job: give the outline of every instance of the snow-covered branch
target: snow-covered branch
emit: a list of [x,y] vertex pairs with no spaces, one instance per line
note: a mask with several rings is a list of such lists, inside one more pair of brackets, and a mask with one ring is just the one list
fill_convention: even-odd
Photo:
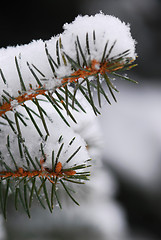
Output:
[[[89,176],[90,159],[89,152],[90,147],[80,135],[74,131],[72,126],[79,124],[79,120],[80,116],[87,117],[88,113],[96,115],[100,113],[93,97],[92,89],[96,89],[99,107],[101,107],[101,95],[110,103],[108,91],[116,102],[114,91],[118,91],[112,82],[112,77],[115,76],[134,82],[133,80],[120,74],[121,71],[129,70],[136,65],[132,63],[136,59],[135,46],[135,42],[132,38],[130,32],[130,27],[117,18],[100,13],[93,16],[78,16],[72,23],[64,25],[64,32],[61,34],[52,38],[48,41],[34,41],[27,45],[14,47],[10,47],[0,50],[0,136],[0,176],[5,188],[5,198],[2,202],[3,210],[5,216],[6,202],[10,186],[12,192],[16,194],[15,202],[19,197],[29,217],[33,195],[35,194],[43,207],[40,197],[41,191],[45,195],[46,201],[51,212],[55,199],[61,205],[57,192],[57,181],[62,187],[73,201],[78,204],[78,202],[72,197],[68,184],[75,183],[81,185]],[[50,201],[49,200],[46,183],[48,179],[52,186]],[[13,183],[12,188],[9,180],[19,179],[18,183]],[[107,90],[104,88],[103,79],[107,86]],[[22,200],[22,191],[24,191],[24,200]]]

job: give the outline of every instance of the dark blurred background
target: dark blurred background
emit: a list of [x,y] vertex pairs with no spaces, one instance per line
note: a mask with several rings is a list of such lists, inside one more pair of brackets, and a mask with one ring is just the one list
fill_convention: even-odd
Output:
[[[142,79],[142,83],[139,84],[149,84],[154,85],[160,83],[161,77],[161,4],[161,0],[87,0],[89,1],[81,0],[56,0],[58,1],[50,0],[29,0],[27,1],[4,1],[1,7],[0,18],[0,47],[15,46],[18,44],[27,44],[33,39],[39,39],[48,40],[53,36],[63,31],[62,27],[64,23],[73,21],[78,14],[93,14],[97,13],[101,10],[106,14],[114,15],[126,22],[130,23],[132,35],[138,43],[137,46],[138,60],[137,58],[138,67],[132,71],[138,80]],[[159,191],[153,195],[152,190],[145,191],[137,185],[129,181],[120,174],[119,170],[105,161],[105,166],[112,169],[119,186],[117,196],[117,200],[120,202],[127,214],[127,219],[131,230],[135,232],[140,232],[152,236],[152,239],[161,239],[161,195]]]

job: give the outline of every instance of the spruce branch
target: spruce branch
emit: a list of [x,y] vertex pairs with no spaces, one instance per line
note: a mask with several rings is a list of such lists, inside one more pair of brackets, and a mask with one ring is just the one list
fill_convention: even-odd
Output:
[[[86,80],[86,85],[89,101],[95,113],[95,106],[92,97],[91,98],[90,82],[98,79],[98,76],[105,80],[105,81],[114,100],[116,101],[115,96],[111,89],[118,91],[113,85],[108,75],[113,75],[118,77],[132,82],[137,83],[137,82],[125,76],[118,73],[118,72],[131,69],[137,65],[133,63],[134,59],[127,57],[129,50],[124,51],[124,52],[110,58],[109,57],[117,41],[114,42],[108,51],[107,50],[108,40],[105,45],[102,53],[102,57],[100,62],[95,59],[91,59],[88,61],[89,56],[85,56],[90,54],[90,50],[89,43],[86,37],[87,45],[83,53],[83,49],[79,40],[78,35],[75,44],[79,45],[78,46],[78,50],[75,54],[79,59],[82,58],[82,64],[77,62],[64,52],[62,53],[62,57],[64,65],[70,67],[72,74],[68,76],[64,76],[60,78],[56,77],[56,73],[52,61],[59,69],[60,63],[60,58],[59,53],[63,48],[62,42],[60,46],[57,41],[56,47],[57,59],[57,65],[50,55],[46,43],[45,48],[46,52],[49,62],[49,64],[54,74],[53,78],[60,82],[52,89],[48,87],[49,84],[43,85],[28,62],[26,63],[39,86],[34,90],[30,84],[28,87],[29,90],[26,90],[25,82],[20,71],[20,67],[18,63],[16,56],[15,58],[16,66],[18,73],[20,81],[21,89],[23,91],[18,91],[20,95],[16,97],[10,96],[9,92],[3,91],[6,95],[1,95],[2,101],[0,104],[0,117],[8,111],[12,110],[14,105],[21,105],[25,102],[33,99],[40,95],[45,95],[49,92],[55,93],[58,98],[63,105],[66,109],[69,115],[71,115],[68,105],[68,94],[67,85],[73,84],[77,90],[82,87],[78,84],[80,79]],[[64,100],[61,95],[57,93],[57,89],[63,86],[66,92]],[[45,76],[37,67],[32,64],[37,71],[43,76]],[[99,91],[97,95],[102,94],[102,91]],[[51,80],[46,79],[47,84]],[[61,42],[61,38],[59,38],[59,42]],[[74,97],[76,93],[76,89],[74,95]],[[72,70],[74,68],[74,73]],[[0,74],[3,76],[4,80],[4,75]],[[88,36],[88,33],[85,35]],[[7,80],[4,82],[7,83]]]
[[[93,92],[95,90],[96,95],[100,109],[102,105],[102,97],[104,97],[107,103],[111,104],[111,98],[116,102],[117,89],[113,83],[113,77],[136,83],[135,81],[124,75],[124,72],[136,66],[134,63],[136,57],[135,50],[135,42],[130,35],[129,26],[127,26],[117,19],[113,17],[114,21],[111,21],[111,17],[101,13],[90,17],[78,17],[73,23],[64,26],[65,30],[63,33],[45,42],[33,42],[29,47],[29,55],[26,50],[27,46],[17,48],[17,53],[11,54],[10,59],[13,57],[13,61],[9,65],[5,58],[0,59],[0,138],[4,140],[0,145],[0,204],[3,215],[6,219],[7,205],[7,200],[10,194],[14,194],[15,207],[17,211],[20,203],[27,214],[30,218],[34,197],[44,209],[46,205],[51,213],[56,202],[61,209],[63,205],[60,198],[58,190],[61,188],[73,202],[79,205],[78,201],[73,196],[71,186],[77,185],[80,186],[89,180],[90,172],[85,169],[91,167],[88,160],[90,159],[87,146],[80,136],[71,131],[72,124],[79,124],[78,114],[88,114],[88,105],[90,105],[95,115],[100,114]],[[88,23],[82,28],[82,18]],[[122,37],[118,34],[115,28],[122,32]],[[18,58],[19,53],[22,53],[21,58]],[[8,48],[6,55],[10,54]]]
[[[86,163],[79,165],[75,164],[71,167],[64,167],[69,165],[68,164],[78,152],[81,147],[75,150],[71,156],[66,160],[65,164],[62,165],[60,156],[63,148],[64,143],[62,143],[59,149],[57,154],[54,159],[54,150],[52,153],[52,168],[50,169],[44,166],[45,161],[44,158],[40,159],[39,163],[35,163],[35,160],[31,156],[26,146],[25,151],[27,161],[27,165],[23,165],[23,167],[18,167],[16,161],[16,157],[11,153],[9,145],[7,146],[10,154],[11,160],[13,161],[16,170],[13,171],[6,162],[1,159],[1,164],[4,170],[0,172],[0,191],[4,191],[5,195],[2,192],[0,201],[1,209],[5,218],[6,218],[7,202],[9,195],[9,189],[11,184],[13,193],[15,196],[15,202],[16,210],[18,207],[18,198],[21,203],[28,216],[30,217],[30,209],[32,205],[33,198],[37,198],[43,207],[45,206],[40,199],[42,191],[45,195],[47,206],[52,213],[53,207],[53,199],[55,194],[55,199],[58,203],[61,208],[60,200],[56,191],[56,185],[60,182],[63,186],[66,192],[73,201],[78,205],[78,202],[73,198],[64,181],[75,184],[84,184],[84,181],[89,180],[90,172],[83,170],[87,168],[92,166]],[[47,179],[51,186],[47,185]],[[73,140],[71,140],[69,144],[71,145]],[[52,204],[50,203],[49,198],[51,199]],[[25,193],[24,194],[20,192],[22,191]],[[1,197],[4,195],[4,199]],[[21,188],[23,185],[23,190]],[[49,197],[49,193],[51,196]]]

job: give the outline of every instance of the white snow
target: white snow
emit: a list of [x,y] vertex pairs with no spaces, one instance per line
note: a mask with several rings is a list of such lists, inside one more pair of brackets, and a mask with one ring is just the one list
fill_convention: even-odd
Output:
[[[69,24],[65,24],[64,27],[65,30],[61,37],[64,48],[64,51],[75,59],[76,59],[75,55],[75,46],[74,42],[75,42],[77,36],[78,36],[81,44],[82,49],[86,49],[86,35],[88,32],[89,38],[89,43],[91,54],[91,59],[95,59],[101,61],[105,45],[109,41],[107,49],[107,53],[111,46],[116,40],[116,43],[109,57],[113,57],[127,50],[130,50],[128,57],[134,59],[136,58],[135,49],[135,41],[132,37],[130,32],[130,28],[129,24],[122,22],[117,18],[113,16],[107,15],[102,14],[104,13],[100,13],[93,16],[78,16],[75,21]],[[95,45],[93,39],[93,31],[95,31],[96,38]]]
[[[129,26],[122,22],[117,18],[100,13],[93,16],[79,16],[70,24],[65,24],[63,33],[55,37],[46,42],[47,48],[55,62],[59,65],[57,61],[56,46],[60,41],[60,37],[63,47],[59,48],[60,61],[60,65],[56,72],[56,79],[51,69],[45,50],[45,44],[42,40],[34,41],[27,45],[22,46],[10,47],[0,50],[0,66],[8,84],[5,84],[1,78],[0,81],[0,95],[4,94],[3,90],[8,91],[11,96],[16,97],[21,87],[19,76],[16,66],[15,57],[16,57],[25,86],[28,91],[31,92],[29,85],[30,83],[33,89],[38,87],[38,85],[27,65],[27,61],[30,65],[30,67],[42,81],[44,86],[50,89],[56,86],[60,86],[61,78],[69,76],[73,71],[68,60],[66,66],[61,55],[64,52],[74,59],[77,62],[76,57],[75,42],[78,36],[83,51],[86,57],[100,61],[103,53],[106,42],[109,41],[107,49],[107,54],[109,49],[116,39],[116,44],[113,49],[110,56],[111,57],[121,53],[126,50],[130,50],[128,57],[135,59],[135,41],[132,39]],[[46,120],[50,135],[45,143],[38,133],[31,120],[26,120],[27,127],[20,123],[22,138],[25,142],[24,143],[28,148],[33,158],[37,155],[38,159],[40,155],[40,144],[43,144],[49,160],[49,163],[47,159],[46,165],[51,167],[51,155],[53,148],[56,153],[61,145],[57,141],[62,134],[63,137],[63,141],[65,141],[63,149],[64,153],[61,154],[62,160],[65,164],[65,160],[72,154],[72,151],[82,145],[81,149],[71,162],[82,162],[82,158],[87,159],[89,158],[85,146],[85,142],[70,128],[65,125],[60,117],[49,102],[43,101],[42,100],[41,105],[48,115]],[[20,157],[17,139],[17,135],[13,133],[9,125],[2,128],[0,141],[5,141],[7,136],[10,135],[11,147],[11,152],[13,151],[20,166],[24,160]],[[17,110],[27,118],[29,118],[24,108],[20,106],[16,107],[18,102],[14,99],[11,103],[11,107]],[[35,120],[43,135],[45,135],[45,130],[41,120],[35,115]],[[1,142],[1,151],[4,158],[8,163],[8,154],[6,151],[6,146]],[[38,114],[37,106],[31,101],[27,101],[25,104]],[[87,56],[86,35],[87,31],[89,35],[90,56]],[[76,135],[76,139],[71,147],[68,145],[70,141]],[[14,121],[14,117],[12,112],[8,112],[7,116]],[[93,31],[95,31],[96,39],[94,42],[93,38]],[[40,70],[44,75],[35,70],[34,66]],[[93,152],[97,152],[96,148],[93,147]],[[78,100],[82,103],[82,98]],[[64,117],[68,119],[68,115]]]
[[[47,159],[44,165],[46,167],[51,168],[52,164],[52,153],[53,149],[56,156],[62,143],[64,144],[60,157],[59,161],[67,168],[76,164],[80,164],[84,163],[87,159],[91,159],[89,155],[86,148],[86,143],[81,136],[72,129],[65,124],[53,107],[49,102],[43,101],[41,103],[41,107],[43,107],[47,113],[48,117],[45,118],[48,130],[50,134],[45,142],[43,138],[41,138],[31,120],[29,120],[29,117],[24,108],[20,106],[17,107],[17,111],[24,115],[24,119],[28,126],[25,126],[19,121],[21,132],[24,142],[25,146],[28,148],[29,152],[33,159],[36,157],[40,160],[42,156],[41,149],[40,145],[43,144],[45,153]],[[9,134],[11,144],[10,149],[12,153],[16,160],[18,167],[21,167],[26,164],[25,158],[21,158],[20,155],[18,146],[17,135],[13,133],[11,127],[7,125],[2,127],[1,134],[0,143],[2,155],[10,168],[15,169],[12,161],[8,153],[6,146],[7,141],[7,137]],[[46,134],[41,119],[35,115],[33,116],[40,130],[45,137]],[[35,104],[31,101],[27,101],[26,104],[27,106],[38,114],[38,110]],[[66,160],[76,151],[76,149],[81,146],[81,148],[68,164],[66,164]],[[12,120],[14,120],[14,114],[10,111],[7,116]],[[69,145],[70,141],[75,137],[75,139],[71,145]],[[62,140],[59,144],[58,140],[62,135]],[[69,116],[66,116],[67,121],[68,120]],[[77,116],[79,121],[79,113]],[[30,169],[34,169],[32,165]]]
[[161,149],[161,116],[160,105],[161,101],[160,88],[160,84],[156,85],[153,79],[151,84],[147,84],[141,83],[133,88],[125,86],[121,87],[121,94],[118,95],[118,103],[111,106],[104,106],[102,110],[102,115],[99,120],[104,134],[104,159],[126,180],[136,184],[145,189],[149,189],[153,190],[160,189],[160,173],[161,167],[160,163]]
[[[118,205],[112,200],[116,190],[115,182],[110,174],[103,169],[100,159],[102,146],[102,139],[99,127],[91,108],[78,92],[77,99],[86,110],[87,114],[72,112],[79,124],[74,124],[69,118],[66,113],[62,113],[72,126],[68,127],[63,121],[50,103],[46,101],[39,101],[40,106],[47,112],[47,118],[44,114],[46,124],[50,134],[46,141],[41,137],[29,117],[23,106],[16,107],[17,102],[13,101],[11,105],[19,112],[25,116],[23,118],[28,126],[19,121],[20,128],[24,144],[28,149],[33,160],[36,156],[39,160],[42,156],[40,145],[43,145],[47,160],[43,166],[51,168],[52,163],[51,158],[53,149],[56,157],[62,143],[64,144],[59,160],[67,168],[77,164],[84,164],[86,160],[92,156],[94,165],[91,175],[92,180],[85,185],[86,191],[82,192],[77,185],[76,190],[83,204],[83,211],[77,209],[74,212],[67,208],[67,214],[78,216],[85,220],[89,221],[103,231],[106,237],[113,239],[118,239],[123,231],[124,234],[126,225],[124,219],[124,215]],[[120,54],[126,50],[130,50],[127,57],[135,59],[135,40],[132,39],[129,25],[122,22],[117,18],[100,13],[93,16],[79,16],[70,24],[65,24],[63,33],[46,41],[48,50],[55,62],[57,63],[56,48],[56,44],[60,37],[63,45],[60,54],[60,65],[54,75],[50,67],[45,51],[45,44],[42,40],[34,41],[27,45],[14,47],[10,47],[0,50],[0,67],[7,81],[6,85],[0,77],[0,102],[2,99],[3,90],[5,90],[15,97],[18,95],[18,90],[21,90],[20,82],[15,63],[15,56],[16,56],[25,85],[27,90],[30,90],[29,84],[32,84],[33,89],[37,88],[38,84],[35,80],[26,63],[29,62],[30,66],[34,71],[47,89],[51,89],[60,86],[61,79],[73,73],[69,61],[65,67],[61,54],[64,52],[76,61],[76,56],[75,43],[78,37],[83,51],[87,61],[94,60],[101,61],[105,45],[108,40],[107,54],[115,40],[116,43],[109,57],[113,57]],[[25,158],[20,156],[18,145],[17,136],[8,125],[4,125],[1,129],[0,144],[0,149],[3,159],[11,169],[15,170],[15,167],[7,150],[6,146],[8,134],[10,139],[10,149],[16,160],[18,167],[22,167],[27,164]],[[42,120],[34,114],[32,114],[42,134],[46,135]],[[31,100],[24,103],[34,111],[39,114],[37,107]],[[66,161],[79,146],[81,146],[80,150],[72,159],[68,164]],[[87,31],[88,32],[90,51],[90,56],[87,51],[86,38]],[[8,118],[15,121],[13,112],[9,111],[7,114]],[[45,76],[43,76],[34,69],[33,65],[37,67]],[[96,40],[93,40],[93,32],[95,30]],[[75,136],[75,139],[71,146],[69,143]],[[16,124],[13,125],[17,133],[18,132]],[[62,136],[62,141],[59,143],[60,136]],[[99,63],[95,68],[99,70]],[[41,100],[46,100],[42,95]],[[0,121],[7,123],[4,119]]]
[[[41,40],[33,41],[29,44],[13,47],[9,47],[6,49],[2,48],[0,51],[0,67],[7,81],[6,85],[0,77],[0,101],[4,89],[12,96],[16,97],[18,94],[18,90],[21,90],[21,86],[15,62],[15,57],[16,57],[26,89],[30,90],[29,84],[31,84],[34,90],[38,85],[27,65],[27,62],[40,80],[45,78],[33,67],[33,65],[44,74],[47,81],[42,81],[42,84],[47,88],[53,89],[61,84],[61,79],[70,75],[73,71],[69,62],[67,60],[67,66],[65,66],[61,54],[64,52],[70,56],[75,61],[77,61],[76,54],[75,43],[78,37],[84,54],[88,61],[94,59],[101,61],[105,45],[108,40],[107,53],[115,41],[117,41],[109,57],[113,57],[129,49],[129,53],[127,57],[134,59],[136,58],[135,49],[135,40],[132,39],[129,25],[122,22],[116,17],[100,13],[93,16],[78,16],[72,23],[64,25],[64,32],[57,36],[53,37],[48,41],[45,42]],[[63,46],[59,52],[60,58],[60,66],[55,69],[57,77],[55,77],[49,64],[47,56],[45,52],[45,43],[46,43],[48,51],[51,56],[58,65],[56,51],[56,44],[60,37]],[[90,56],[87,54],[86,37],[87,32],[88,33],[90,50]],[[95,44],[93,40],[93,31],[95,31],[96,39]]]

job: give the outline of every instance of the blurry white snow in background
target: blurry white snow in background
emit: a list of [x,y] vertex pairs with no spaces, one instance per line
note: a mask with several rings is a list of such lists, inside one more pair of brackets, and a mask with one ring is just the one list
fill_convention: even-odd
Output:
[[118,103],[114,103],[110,106],[105,105],[102,110],[102,114],[99,120],[104,134],[104,148],[103,152],[104,158],[109,164],[114,169],[125,178],[145,188],[156,188],[160,186],[161,158],[161,85],[156,85],[152,79],[150,84],[143,84],[141,77],[138,85],[124,84],[121,83],[118,88],[120,92],[117,96]]

